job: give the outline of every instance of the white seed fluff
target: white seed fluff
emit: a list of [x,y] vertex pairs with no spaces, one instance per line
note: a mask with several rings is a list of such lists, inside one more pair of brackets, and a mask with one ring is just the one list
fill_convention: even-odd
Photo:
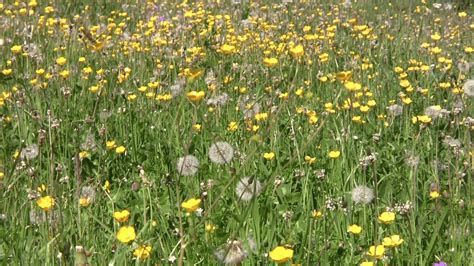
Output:
[[372,189],[368,187],[361,185],[360,186],[356,186],[352,191],[352,199],[355,203],[362,204],[369,204],[374,198],[374,193]]
[[237,183],[235,191],[237,196],[240,200],[246,201],[250,201],[253,197],[256,197],[262,192],[263,188],[262,184],[257,180],[254,178],[248,177],[244,177]]
[[191,155],[187,155],[182,157],[181,156],[178,160],[177,165],[177,170],[180,175],[185,176],[193,176],[198,170],[200,165],[199,161],[195,156]]
[[213,144],[211,146],[209,150],[209,157],[212,162],[218,164],[224,164],[228,163],[233,159],[234,155],[234,148],[228,143],[224,141],[220,141]]
[[474,80],[467,80],[463,86],[462,89],[463,87],[464,94],[470,97],[473,97],[474,95]]

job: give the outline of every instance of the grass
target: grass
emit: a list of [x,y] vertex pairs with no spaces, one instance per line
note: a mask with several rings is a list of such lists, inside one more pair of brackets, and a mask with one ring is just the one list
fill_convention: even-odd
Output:
[[[3,264],[38,265],[123,265],[202,264],[269,265],[276,262],[285,265],[428,265],[442,261],[452,265],[469,265],[472,255],[472,190],[473,164],[472,73],[472,5],[466,3],[438,5],[428,1],[404,1],[380,6],[376,1],[361,1],[348,5],[338,2],[276,3],[185,3],[140,1],[127,3],[99,1],[37,3],[32,1],[0,4],[0,20],[4,29],[0,35],[0,194],[0,260]],[[185,174],[195,166],[177,163],[185,155],[194,155],[200,163],[196,173]],[[221,140],[233,147],[210,152],[211,145]],[[245,197],[236,189],[243,180],[250,180]],[[362,232],[349,232],[349,225],[360,225]],[[265,58],[278,59],[274,66],[269,66]],[[123,232],[127,225],[134,228],[135,234]],[[394,212],[395,220],[379,218]],[[356,191],[362,185],[366,195]],[[228,157],[223,164],[214,163]],[[119,215],[125,209],[129,214]]]

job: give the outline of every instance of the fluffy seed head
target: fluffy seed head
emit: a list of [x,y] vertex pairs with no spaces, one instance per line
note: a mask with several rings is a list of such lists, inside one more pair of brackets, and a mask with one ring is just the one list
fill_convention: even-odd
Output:
[[245,249],[242,244],[242,241],[238,240],[230,240],[227,244],[222,247],[215,252],[215,256],[222,262],[227,265],[237,265],[241,263],[248,255],[248,253]]
[[355,203],[360,204],[369,204],[374,198],[374,193],[372,189],[366,186],[360,185],[361,186],[356,186],[352,191],[352,199]]
[[473,97],[474,95],[474,80],[467,80],[463,86],[463,88],[464,94],[470,97]]
[[31,160],[35,158],[39,155],[39,148],[37,144],[32,144],[22,149],[20,156],[20,157],[23,161],[25,159],[27,160]]
[[245,177],[238,181],[235,191],[238,198],[244,201],[249,201],[254,197],[256,197],[262,192],[263,188],[262,184],[257,180],[254,178],[249,177]]
[[209,157],[212,162],[218,164],[224,164],[228,163],[233,159],[234,153],[234,149],[229,143],[222,141],[221,142],[217,142],[211,145],[210,149],[209,150]]
[[199,161],[195,156],[191,155],[187,155],[182,157],[181,156],[178,160],[177,165],[177,170],[180,175],[185,176],[193,176],[198,171],[199,165]]

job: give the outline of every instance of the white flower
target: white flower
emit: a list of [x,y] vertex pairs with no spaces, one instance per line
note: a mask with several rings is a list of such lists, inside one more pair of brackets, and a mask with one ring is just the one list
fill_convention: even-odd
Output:
[[257,180],[254,178],[249,177],[245,177],[238,181],[235,191],[238,198],[244,201],[250,201],[252,198],[257,196],[262,192],[263,188],[262,184]]
[[195,174],[198,170],[200,165],[199,161],[195,156],[191,155],[187,155],[179,158],[177,164],[177,170],[180,175],[187,176],[191,176]]
[[229,143],[222,141],[221,142],[217,142],[211,145],[210,149],[209,150],[209,157],[212,162],[218,164],[224,164],[228,163],[233,159],[234,155],[234,149]]
[[359,203],[366,204],[367,204],[371,202],[374,198],[374,193],[372,189],[368,187],[361,185],[360,186],[356,186],[352,191],[352,200],[356,203],[361,204]]

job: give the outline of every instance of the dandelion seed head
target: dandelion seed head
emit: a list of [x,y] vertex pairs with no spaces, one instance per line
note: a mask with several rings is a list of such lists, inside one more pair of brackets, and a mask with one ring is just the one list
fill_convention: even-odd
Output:
[[352,199],[355,203],[360,204],[369,204],[374,198],[374,193],[372,189],[366,186],[360,185],[358,186],[356,186],[352,191]]
[[177,170],[180,175],[185,176],[191,176],[195,175],[198,170],[200,165],[199,161],[195,156],[191,155],[188,155],[181,157],[178,159],[177,166]]
[[39,154],[39,148],[37,144],[32,144],[22,149],[20,156],[20,157],[23,161],[24,159],[29,160],[35,159]]
[[403,111],[403,107],[397,104],[394,104],[387,107],[387,108],[390,114],[391,115],[395,117],[396,116],[397,116],[401,115]]
[[249,177],[245,177],[238,181],[235,191],[237,196],[240,200],[246,201],[250,201],[252,198],[256,197],[262,192],[263,188],[262,184],[257,180],[254,178]]
[[242,241],[238,240],[230,240],[227,244],[222,247],[215,252],[215,257],[222,262],[227,265],[235,265],[239,264],[248,256],[248,252],[245,249],[242,244],[243,244]]
[[234,149],[229,143],[222,141],[220,141],[212,144],[209,150],[209,157],[212,162],[218,164],[225,164],[230,163],[234,156]]
[[473,97],[474,95],[474,80],[470,79],[465,82],[462,88],[463,88],[464,94],[470,97]]

